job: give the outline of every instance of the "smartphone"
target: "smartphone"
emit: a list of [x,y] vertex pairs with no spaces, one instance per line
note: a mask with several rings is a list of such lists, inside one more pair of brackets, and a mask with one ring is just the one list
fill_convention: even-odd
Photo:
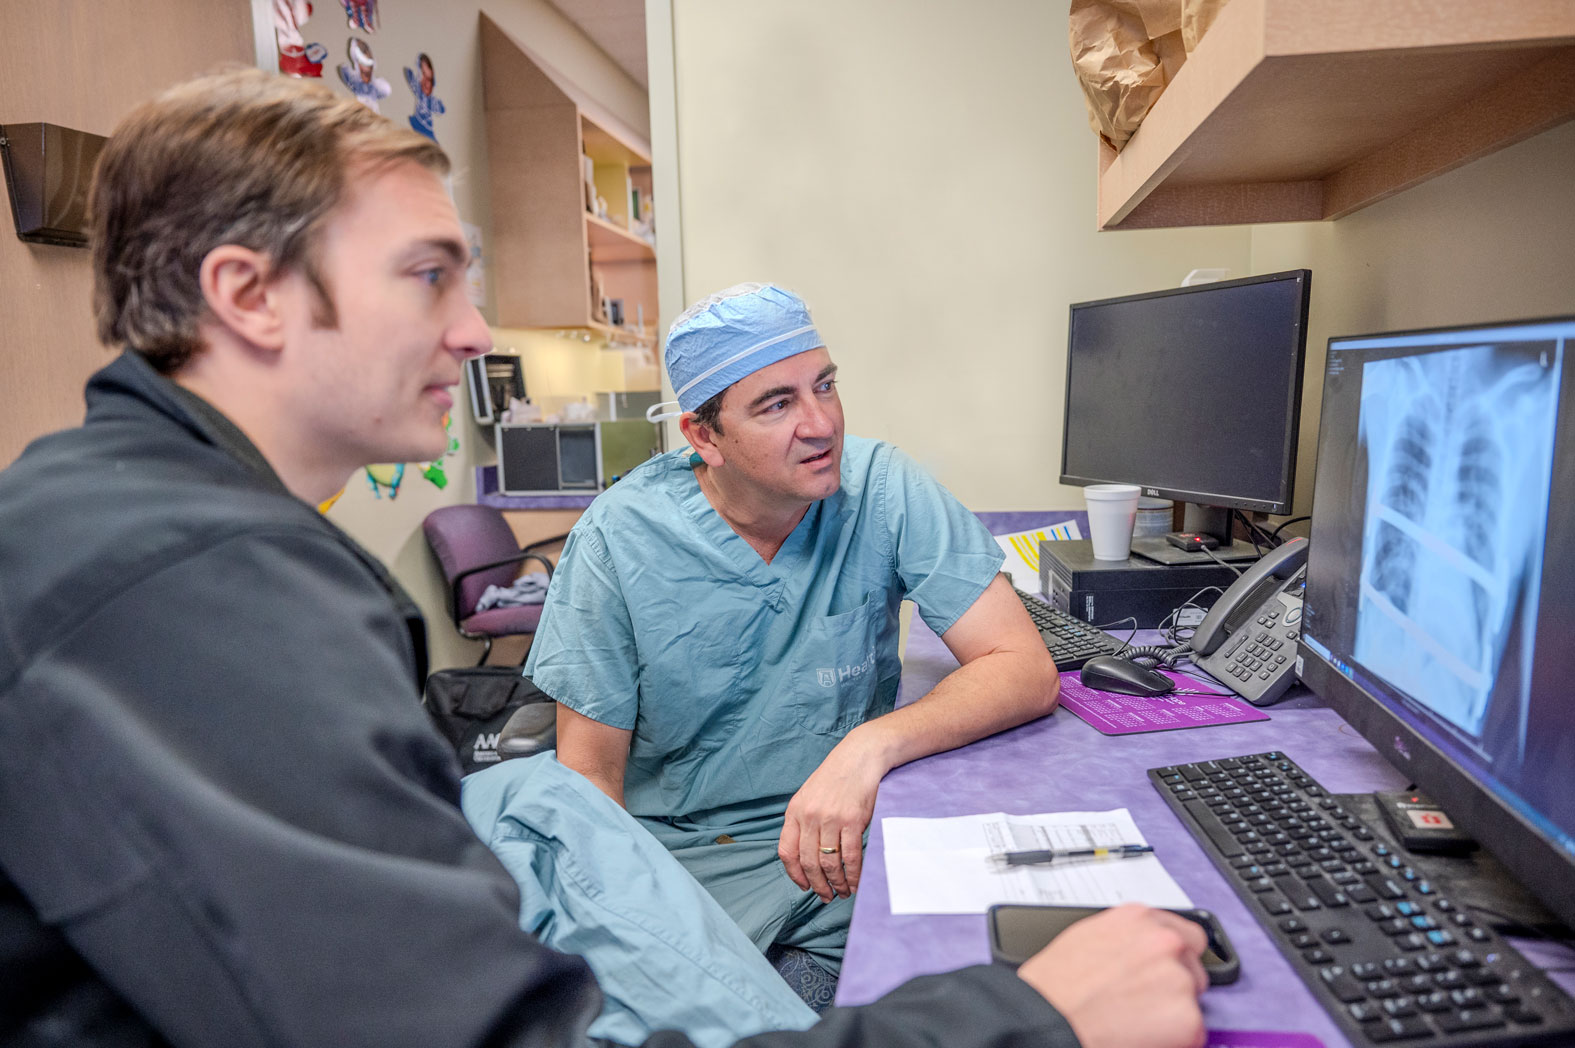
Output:
[[[997,963],[1016,967],[1032,956],[1073,923],[1101,912],[1105,908],[1009,904],[997,904],[988,910],[988,921],[992,959]],[[1209,911],[1200,909],[1177,909],[1169,911],[1199,924],[1207,933],[1208,945],[1202,957],[1203,966],[1212,986],[1235,982],[1240,972],[1239,959],[1217,917]]]

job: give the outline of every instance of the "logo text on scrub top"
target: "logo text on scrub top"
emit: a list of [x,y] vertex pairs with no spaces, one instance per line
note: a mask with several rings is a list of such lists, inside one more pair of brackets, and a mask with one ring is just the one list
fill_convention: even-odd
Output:
[[859,664],[851,664],[838,668],[820,668],[816,670],[818,683],[823,687],[832,687],[840,682],[858,679],[865,675],[874,671],[876,660],[876,653],[872,648],[867,657]]

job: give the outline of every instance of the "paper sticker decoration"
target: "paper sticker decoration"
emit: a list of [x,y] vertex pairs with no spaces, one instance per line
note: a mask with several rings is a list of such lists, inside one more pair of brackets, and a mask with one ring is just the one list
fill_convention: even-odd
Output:
[[[423,464],[422,475],[440,489],[446,488],[448,481],[442,459]],[[444,425],[445,431],[448,435],[448,445],[444,457],[452,456],[460,449],[459,441],[452,435],[452,412],[444,416]]]
[[378,0],[341,0],[349,30],[375,33],[380,25],[378,6]]
[[444,104],[432,94],[435,84],[435,74],[431,60],[426,53],[419,53],[417,60],[417,71],[406,66],[404,73],[407,84],[415,97],[413,114],[409,117],[410,128],[436,142],[433,118],[446,112]]
[[386,79],[374,76],[375,60],[369,44],[360,38],[352,37],[347,44],[348,62],[339,64],[338,71],[341,80],[357,99],[375,112],[380,112],[379,101],[391,95],[391,88]]
[[381,499],[383,491],[387,490],[390,501],[396,499],[405,471],[405,465],[402,463],[390,465],[375,465],[366,467],[365,472],[375,498]]
[[322,77],[322,62],[328,57],[327,48],[320,43],[306,43],[300,29],[311,16],[313,8],[309,0],[273,0],[273,16],[278,52],[278,68],[280,73],[294,77]]

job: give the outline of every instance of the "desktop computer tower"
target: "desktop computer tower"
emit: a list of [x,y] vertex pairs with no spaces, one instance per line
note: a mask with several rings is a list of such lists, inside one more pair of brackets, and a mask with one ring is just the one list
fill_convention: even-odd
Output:
[[[1045,540],[1040,543],[1040,591],[1054,606],[1094,625],[1114,624],[1131,617],[1139,629],[1157,628],[1172,612],[1207,587],[1228,588],[1238,576],[1227,567],[1213,563],[1164,565],[1132,556],[1122,561],[1095,560],[1090,540]],[[1207,593],[1195,601],[1203,607],[1209,607],[1220,593]]]

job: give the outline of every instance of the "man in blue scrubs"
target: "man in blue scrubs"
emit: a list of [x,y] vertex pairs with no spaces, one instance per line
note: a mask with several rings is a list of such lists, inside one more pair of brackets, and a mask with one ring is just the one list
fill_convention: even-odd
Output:
[[[835,364],[801,299],[773,285],[730,288],[695,305],[673,324],[666,350],[687,448],[647,462],[594,502],[566,544],[526,668],[536,684],[558,701],[558,756],[635,814],[707,887],[761,949],[798,946],[833,976],[839,970],[877,784],[891,768],[1025,722],[1053,710],[1059,689],[1054,663],[999,568],[1004,556],[978,519],[893,445],[844,435]],[[907,598],[962,664],[931,693],[893,713],[899,680],[898,611]]]

